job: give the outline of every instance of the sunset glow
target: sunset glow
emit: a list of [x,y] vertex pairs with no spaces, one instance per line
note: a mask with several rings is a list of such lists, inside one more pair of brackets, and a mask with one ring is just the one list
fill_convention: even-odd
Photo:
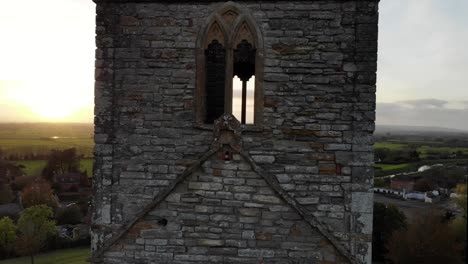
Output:
[[[38,79],[40,80],[33,80],[17,81],[9,83],[9,87],[14,87],[14,89],[9,89],[7,95],[9,101],[23,106],[39,119],[45,121],[65,121],[74,114],[77,113],[88,105],[90,100],[92,101],[92,95],[78,88],[77,84],[73,84],[64,80],[51,81]],[[89,84],[92,85],[92,80]]]
[[[66,122],[93,122],[94,94],[95,19],[95,5],[92,0],[23,0],[19,1],[0,1],[0,79],[0,122],[38,122],[43,121]],[[464,51],[468,38],[468,0],[427,0],[422,5],[420,1],[392,0],[381,1],[379,9],[379,35],[377,85],[377,124],[419,125],[451,127],[468,130],[468,123],[459,121],[466,119],[468,111],[468,95],[465,78],[468,67],[468,53]],[[236,97],[238,90],[234,89],[234,114],[239,106]],[[253,115],[247,112],[247,120],[251,122]],[[248,102],[248,106],[252,109],[252,103]]]
[[15,115],[11,117],[0,114],[1,121],[43,121],[66,122],[89,122],[93,120],[92,112],[93,108],[94,87],[94,20],[95,14],[93,1],[83,0],[50,0],[44,1],[26,0],[9,2],[6,8],[4,3],[0,4],[0,34],[5,37],[0,44],[0,107]]

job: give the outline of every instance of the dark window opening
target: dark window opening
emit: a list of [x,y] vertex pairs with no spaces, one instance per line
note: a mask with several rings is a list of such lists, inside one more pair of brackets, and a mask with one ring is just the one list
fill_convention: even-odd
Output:
[[206,109],[205,123],[211,124],[220,116],[224,113],[225,83],[225,50],[222,44],[217,40],[213,40],[205,51],[206,62],[205,73],[206,71],[205,88],[205,103]]
[[[233,114],[239,113],[239,104],[240,106],[240,118],[241,124],[246,124],[253,123],[254,101],[254,88],[255,78],[251,78],[255,75],[255,55],[256,49],[245,39],[240,42],[234,51],[234,60],[233,75],[236,76],[233,81],[234,91],[239,90],[241,91],[240,98],[234,94],[233,110]],[[251,88],[248,97],[248,82]],[[247,122],[247,116],[252,116]],[[237,77],[240,81],[240,85],[236,78]],[[235,117],[239,119],[239,115]]]

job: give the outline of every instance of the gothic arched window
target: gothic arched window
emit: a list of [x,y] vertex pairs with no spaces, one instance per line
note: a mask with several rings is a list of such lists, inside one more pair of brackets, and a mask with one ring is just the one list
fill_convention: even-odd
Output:
[[258,125],[262,122],[263,96],[263,55],[262,40],[260,32],[253,22],[252,18],[230,3],[210,16],[207,24],[200,34],[197,45],[197,81],[196,114],[198,125],[210,124],[224,113],[231,113],[244,125]]

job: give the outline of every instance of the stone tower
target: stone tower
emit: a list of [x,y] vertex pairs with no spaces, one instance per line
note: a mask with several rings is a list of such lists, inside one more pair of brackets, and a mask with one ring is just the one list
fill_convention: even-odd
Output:
[[373,137],[375,114],[378,0],[215,1],[149,0],[93,0],[97,3],[96,38],[94,212],[92,230],[93,263],[370,263],[372,229]]

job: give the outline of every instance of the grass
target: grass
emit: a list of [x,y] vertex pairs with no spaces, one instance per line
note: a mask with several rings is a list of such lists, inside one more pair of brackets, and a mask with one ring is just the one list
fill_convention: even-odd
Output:
[[46,160],[25,160],[23,161],[16,161],[14,162],[18,165],[23,165],[24,167],[23,171],[25,172],[27,176],[35,176],[40,174],[42,170],[45,166],[47,162]]
[[[59,250],[46,253],[35,256],[35,264],[89,264],[86,261],[87,258],[90,257],[90,249],[87,247],[81,247],[79,248],[75,248]],[[17,258],[0,261],[0,264],[27,264],[31,263],[30,261],[30,257],[20,257],[22,258]]]
[[390,150],[401,150],[407,148],[411,145],[413,145],[417,146],[417,151],[421,153],[422,157],[428,157],[430,152],[437,153],[445,153],[443,152],[451,153],[459,151],[463,152],[464,154],[468,154],[468,148],[464,147],[460,147],[432,146],[424,145],[424,143],[431,143],[429,142],[416,142],[400,143],[402,142],[397,143],[385,141],[386,142],[376,142],[373,146],[377,149],[381,149],[386,148]]
[[76,148],[78,153],[87,156],[92,156],[93,152],[94,142],[92,138],[59,138],[55,139],[51,138],[31,138],[27,139],[15,138],[0,138],[0,145],[3,152],[5,156],[12,155],[29,155],[32,153],[38,155],[48,155],[52,149],[59,149]]
[[377,167],[383,170],[384,171],[388,171],[404,169],[411,167],[409,163],[403,163],[401,164],[376,164],[375,167]]
[[446,165],[453,164],[457,164],[463,166],[468,163],[468,159],[439,159],[435,160],[422,160],[418,162],[409,163],[395,164],[375,164],[375,176],[378,177],[395,174],[406,172],[414,172],[420,167],[424,165],[444,164]]
[[93,159],[82,159],[80,162],[80,170],[84,171],[85,169],[89,178],[90,176],[91,178],[93,171]]
[[93,132],[94,128],[93,124],[65,123],[0,123],[0,148],[5,156],[16,155],[21,156],[33,154],[48,155],[52,149],[63,149],[75,147],[79,153],[89,157],[92,157],[94,144],[93,137]]
[[403,149],[409,146],[408,145],[408,144],[401,143],[383,142],[376,142],[374,145],[375,148],[379,148],[381,149],[386,148],[390,150],[398,150]]
[[464,154],[468,154],[468,148],[458,147],[436,147],[426,146],[422,146],[418,148],[418,151],[422,153],[424,156],[424,154],[427,155],[429,151],[430,152],[446,152],[451,153],[459,151],[463,152]]
[[[42,170],[45,166],[47,162],[46,160],[23,160],[19,161],[15,161],[15,163],[19,165],[23,165],[25,167],[24,170],[27,176],[35,176],[40,174]],[[85,169],[89,178],[92,174],[93,170],[93,159],[82,159],[80,162],[80,170],[84,171]]]
[[94,129],[94,124],[76,123],[0,123],[0,138],[22,139],[41,138],[47,138],[55,136],[61,137],[76,138],[92,138]]

